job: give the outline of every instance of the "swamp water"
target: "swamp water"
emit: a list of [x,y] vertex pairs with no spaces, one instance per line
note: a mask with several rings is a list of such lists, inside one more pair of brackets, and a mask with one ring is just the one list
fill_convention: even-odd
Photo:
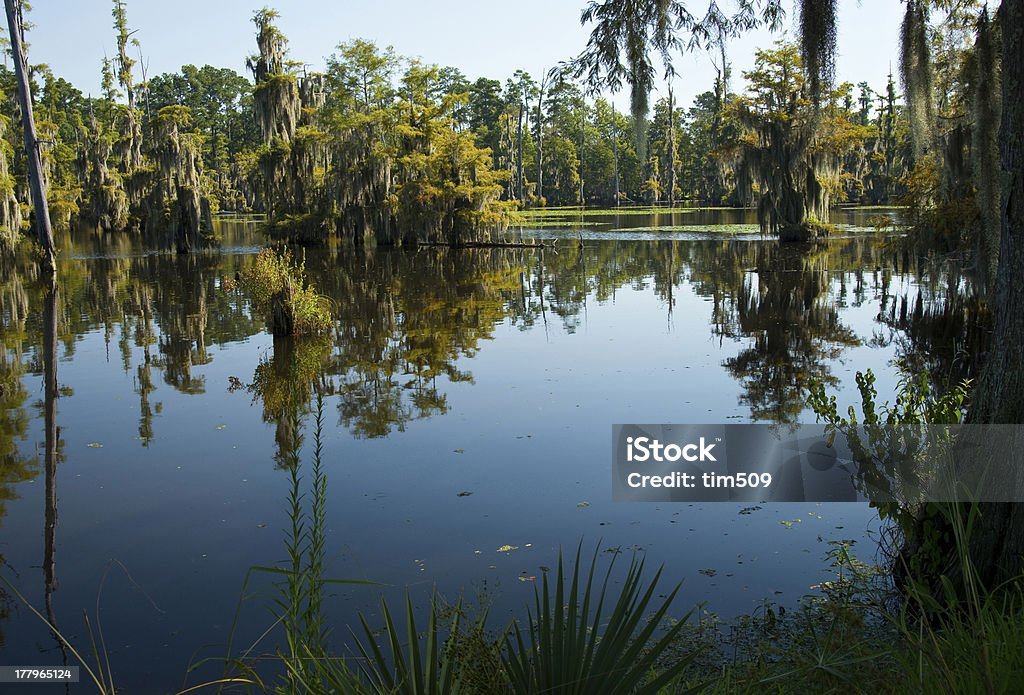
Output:
[[[862,559],[873,560],[878,522],[867,504],[613,504],[610,481],[610,425],[619,422],[814,422],[804,403],[811,380],[828,382],[843,407],[857,400],[854,373],[873,368],[882,400],[891,398],[898,376],[891,361],[906,357],[954,379],[970,368],[962,359],[984,336],[981,317],[956,269],[898,250],[895,237],[865,231],[874,212],[842,212],[840,237],[816,248],[782,247],[751,232],[748,211],[579,216],[521,229],[522,237],[552,240],[544,248],[327,250],[306,252],[306,273],[333,305],[337,330],[328,342],[274,341],[237,291],[224,290],[223,281],[252,264],[263,240],[254,222],[221,220],[221,250],[179,258],[128,240],[81,234],[60,240],[59,291],[49,296],[39,281],[7,272],[0,286],[0,548],[4,576],[86,654],[89,637],[81,612],[101,628],[116,684],[130,692],[171,691],[218,675],[230,639],[237,657],[274,623],[279,576],[249,569],[285,564],[291,467],[297,459],[309,503],[315,397],[323,394],[323,464],[327,479],[324,577],[376,581],[385,586],[327,584],[323,611],[341,652],[361,610],[376,625],[381,594],[396,604],[408,590],[425,607],[434,588],[447,599],[489,597],[494,627],[524,614],[541,574],[583,541],[585,555],[600,541],[602,555],[644,553],[650,571],[664,563],[664,589],[683,581],[675,612],[680,615],[699,601],[723,617],[753,611],[766,600],[792,605],[828,577],[827,542],[852,538]],[[2,602],[0,664],[57,666],[66,658],[47,627],[8,591]],[[257,644],[252,654],[272,655],[282,641],[279,627]],[[47,325],[53,326],[55,363],[48,361]],[[46,389],[44,375],[56,366],[56,390]]]

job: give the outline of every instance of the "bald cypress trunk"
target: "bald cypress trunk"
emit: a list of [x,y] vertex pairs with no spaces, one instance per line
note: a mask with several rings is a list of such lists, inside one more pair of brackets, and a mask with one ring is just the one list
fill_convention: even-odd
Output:
[[52,273],[55,269],[55,254],[47,200],[33,112],[33,107],[24,50],[22,43],[22,30],[19,0],[5,0],[6,13],[10,36],[19,102],[22,114],[26,155],[28,160],[30,185],[35,209],[35,222],[38,240],[43,252],[42,266],[44,270]]
[[[1002,119],[999,132],[999,145],[1004,185],[1002,194],[1000,250],[994,309],[994,335],[983,373],[974,395],[970,419],[974,423],[1020,424],[1024,422],[1024,309],[1024,202],[1024,102],[1020,98],[1024,84],[1024,0],[1003,0],[999,12],[1003,46],[1002,71]],[[972,558],[981,580],[989,587],[1024,570],[1024,504],[980,504],[980,518],[970,540]]]
[[1000,89],[999,42],[993,24],[989,19],[987,10],[983,10],[976,27],[973,97],[971,107],[973,118],[971,133],[972,172],[976,189],[976,199],[982,222],[981,247],[985,271],[985,283],[991,298],[997,274],[1000,238],[1000,163],[998,127],[1001,120],[1002,99]]

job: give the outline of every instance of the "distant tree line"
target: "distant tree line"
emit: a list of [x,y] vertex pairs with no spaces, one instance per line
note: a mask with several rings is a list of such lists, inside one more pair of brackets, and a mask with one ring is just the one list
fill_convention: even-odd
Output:
[[[255,14],[258,51],[249,61],[253,80],[224,67],[184,65],[179,72],[146,76],[142,51],[129,28],[125,1],[113,0],[113,25],[118,52],[101,64],[101,95],[88,96],[41,64],[32,69],[52,215],[58,228],[81,222],[107,231],[146,230],[183,252],[212,240],[211,214],[218,211],[267,213],[280,237],[313,242],[335,233],[344,238],[391,243],[418,240],[472,241],[489,239],[481,230],[501,223],[515,206],[653,204],[751,205],[770,176],[757,177],[756,112],[764,125],[811,113],[799,52],[787,45],[760,52],[741,92],[729,92],[723,75],[688,108],[679,108],[671,93],[655,101],[650,119],[619,111],[564,64],[537,78],[519,69],[504,82],[484,76],[472,81],[457,68],[426,65],[359,38],[339,45],[323,73],[312,73],[288,56],[286,39],[275,26],[276,12],[265,8]],[[892,202],[906,191],[910,147],[906,113],[891,79],[878,94],[866,83],[840,85],[827,95],[832,133],[821,146],[832,149],[821,202]],[[19,118],[11,69],[1,67],[0,225],[4,247],[10,249],[30,214],[24,147],[12,122]]]

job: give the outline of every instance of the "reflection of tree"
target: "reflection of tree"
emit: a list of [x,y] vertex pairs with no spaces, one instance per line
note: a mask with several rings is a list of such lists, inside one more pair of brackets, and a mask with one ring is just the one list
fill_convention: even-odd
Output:
[[274,459],[279,467],[287,468],[302,445],[303,440],[300,425],[308,411],[311,396],[314,391],[329,392],[330,388],[323,370],[323,365],[330,351],[330,344],[327,340],[311,338],[298,339],[287,336],[274,337],[273,355],[261,360],[255,371],[252,383],[247,387],[254,400],[261,400],[263,407],[263,421],[275,424],[275,440],[277,449]]
[[789,423],[796,422],[805,407],[807,385],[813,381],[833,385],[837,382],[829,367],[844,349],[861,343],[855,333],[841,323],[839,309],[829,287],[829,257],[826,251],[811,252],[774,245],[756,245],[752,266],[757,270],[745,273],[735,290],[733,307],[736,321],[723,321],[712,329],[726,337],[750,338],[751,342],[734,357],[724,361],[725,368],[740,381],[744,392],[740,400],[751,407],[753,419]]
[[879,343],[895,342],[898,357],[912,373],[925,369],[936,379],[949,386],[978,375],[982,359],[990,343],[992,318],[979,287],[953,261],[940,264],[911,256],[906,262],[910,265],[909,272],[919,280],[911,287],[886,288],[880,299],[879,322],[889,328],[889,335],[881,334],[876,338]]
[[[259,329],[260,323],[250,318],[240,297],[219,290],[220,279],[234,262],[247,263],[248,257],[227,258],[214,255],[194,255],[179,257],[139,254],[135,248],[125,247],[119,236],[112,250],[88,236],[67,251],[71,259],[61,264],[59,279],[62,288],[60,311],[67,325],[64,351],[71,356],[77,336],[101,327],[109,343],[117,332],[116,346],[125,372],[133,373],[135,392],[139,399],[139,439],[146,447],[154,436],[153,418],[163,407],[154,395],[159,380],[184,394],[202,394],[205,390],[204,378],[193,374],[193,369],[212,360],[208,345],[247,338]],[[101,253],[124,253],[123,257],[88,258],[89,253]]]
[[[450,384],[473,381],[466,364],[505,321],[524,330],[545,323],[572,332],[585,322],[588,302],[610,302],[622,288],[653,293],[670,313],[677,305],[681,283],[709,301],[712,335],[742,343],[741,352],[724,366],[738,379],[755,418],[793,420],[802,407],[801,388],[811,379],[834,381],[827,363],[857,339],[838,319],[842,306],[879,302],[881,319],[893,332],[898,351],[922,353],[932,367],[953,363],[957,350],[980,352],[986,318],[945,268],[926,267],[868,236],[830,242],[807,255],[750,237],[684,241],[564,241],[544,249],[345,249],[307,253],[306,269],[312,283],[332,301],[337,325],[332,345],[277,345],[253,376],[267,421],[275,424],[279,452],[294,445],[299,434],[287,431],[294,414],[305,415],[313,389],[338,396],[339,421],[359,437],[378,437],[403,428],[411,421],[448,412]],[[207,388],[201,368],[217,356],[214,346],[247,339],[263,330],[262,317],[253,317],[241,294],[223,289],[220,281],[253,263],[254,254],[202,254],[182,258],[143,254],[132,240],[83,236],[61,239],[59,341],[70,357],[81,335],[99,330],[132,379],[139,406],[139,438],[145,446],[153,437],[161,407],[160,389],[170,387],[184,394],[202,394]],[[0,284],[5,352],[0,358],[0,380],[9,384],[0,399],[18,399],[22,363],[39,372],[37,322],[29,311],[41,289],[16,278]],[[249,229],[224,224],[222,231],[237,246],[251,241]],[[0,447],[16,436],[17,424],[9,408],[4,417]]]
[[[0,522],[6,514],[6,503],[17,497],[17,484],[33,479],[38,475],[40,462],[38,456],[23,456],[18,443],[26,440],[31,420],[27,406],[29,392],[22,381],[27,371],[54,364],[47,356],[55,353],[56,314],[52,309],[52,302],[41,302],[43,286],[33,272],[20,273],[5,264],[0,269]],[[56,396],[56,377],[46,380],[44,412],[47,417],[47,472],[54,472],[58,452],[55,420],[49,416]],[[42,328],[38,311],[30,311],[44,303],[43,325],[53,325],[46,335],[50,352],[40,354]],[[0,590],[0,623],[7,617],[10,607],[9,597]],[[55,499],[51,479],[47,478],[46,498],[48,514]],[[43,568],[52,567],[52,543],[48,543],[44,557]],[[49,522],[46,527],[46,541],[51,539]],[[4,644],[4,636],[0,630],[0,647]],[[47,592],[52,587],[47,575]]]
[[[57,289],[55,278],[51,277],[43,302],[43,352],[42,356],[44,379],[45,478],[44,545],[43,567],[45,604],[48,622],[56,629],[57,622],[52,599],[57,587],[56,560],[57,495],[56,490],[57,466],[62,459],[62,449],[59,437],[59,429],[56,422],[58,390],[57,373]],[[67,664],[67,653],[63,640],[54,632],[54,638],[63,655],[63,664]]]
[[[23,457],[18,450],[18,441],[26,439],[30,420],[25,404],[29,394],[22,383],[23,369],[21,356],[15,348],[20,346],[9,344],[4,333],[0,353],[0,522],[6,513],[6,503],[17,497],[16,490],[17,484],[34,478],[38,472],[38,459],[34,457]],[[0,625],[7,618],[10,608],[10,599],[4,591],[0,588]],[[14,326],[14,332],[19,332],[16,327],[22,322],[18,315],[11,321],[12,314],[5,310],[3,314],[3,327]],[[5,642],[2,629],[0,629],[0,648]],[[0,567],[5,562],[0,554]]]
[[334,390],[340,395],[339,413],[342,424],[361,437],[380,437],[395,429],[402,431],[408,421],[446,412],[448,405],[443,383],[472,382],[472,375],[456,365],[462,357],[472,357],[480,347],[480,341],[490,339],[495,326],[503,322],[519,303],[523,252],[507,250],[458,250],[438,249],[415,255],[393,250],[359,251],[334,258],[330,272],[314,282],[338,302],[337,348],[326,369],[338,379]]
[[39,283],[31,280],[27,282],[6,262],[0,269],[0,520],[6,514],[6,502],[16,498],[15,488],[17,483],[34,478],[38,471],[38,460],[34,457],[23,457],[19,451],[18,442],[26,440],[31,419],[25,404],[30,395],[22,380],[26,372],[26,363],[38,361],[31,353],[39,343],[38,314],[32,315],[30,307],[39,305]]

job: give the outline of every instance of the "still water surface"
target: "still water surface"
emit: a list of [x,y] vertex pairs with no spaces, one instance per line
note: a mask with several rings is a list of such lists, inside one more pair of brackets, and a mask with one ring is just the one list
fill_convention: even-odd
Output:
[[[159,253],[141,242],[82,235],[64,240],[55,310],[57,398],[44,388],[46,293],[38,281],[4,274],[0,331],[0,547],[4,576],[80,646],[88,642],[82,611],[101,624],[117,684],[129,691],[166,691],[219,673],[214,662],[186,677],[188,664],[224,655],[230,638],[237,656],[274,623],[274,576],[248,570],[284,562],[291,463],[297,456],[308,484],[315,391],[324,395],[324,463],[328,480],[326,577],[381,581],[382,587],[331,585],[325,608],[341,650],[360,609],[375,619],[380,595],[396,600],[408,590],[423,605],[434,588],[447,597],[489,595],[496,624],[522,613],[544,568],[556,565],[558,548],[640,551],[673,582],[684,581],[678,613],[701,601],[723,616],[752,611],[766,600],[792,604],[827,576],[825,556],[829,540],[854,539],[861,557],[872,560],[877,523],[868,505],[612,504],[610,481],[610,425],[619,422],[814,422],[803,403],[811,380],[829,382],[843,405],[856,401],[854,372],[872,368],[882,397],[891,397],[899,357],[958,379],[972,368],[964,358],[984,337],[984,325],[966,283],[950,264],[899,250],[897,238],[864,232],[871,212],[844,212],[842,237],[816,248],[786,248],[741,228],[748,212],[685,213],[686,221],[639,215],[580,217],[574,225],[524,230],[524,236],[562,240],[544,249],[309,251],[305,266],[316,287],[332,299],[338,331],[327,343],[274,342],[239,293],[221,283],[252,263],[262,241],[255,223],[221,221],[222,250],[183,259]],[[10,594],[0,624],[0,664],[55,664],[65,659],[48,629]],[[272,630],[253,653],[274,653],[281,636]],[[47,412],[55,446],[46,465]]]

